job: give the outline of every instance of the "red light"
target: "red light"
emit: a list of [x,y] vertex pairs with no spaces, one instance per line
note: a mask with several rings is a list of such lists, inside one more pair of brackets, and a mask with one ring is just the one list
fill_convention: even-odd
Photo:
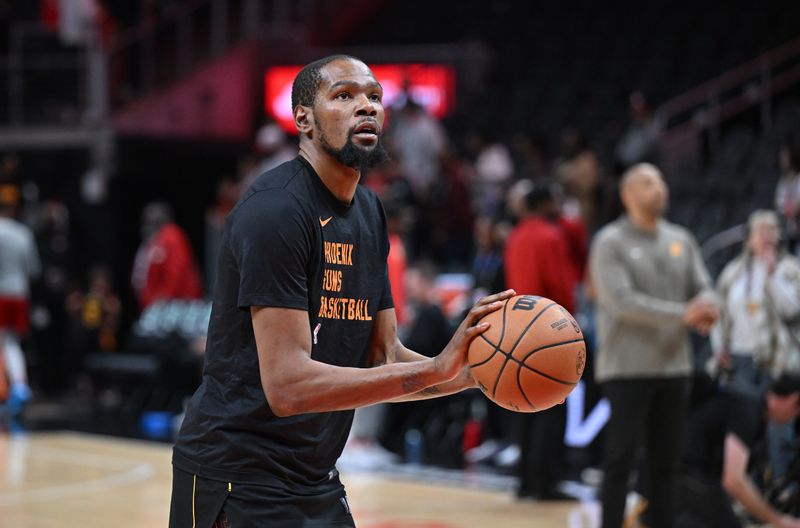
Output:
[[[412,98],[423,105],[431,114],[439,118],[449,115],[455,104],[455,72],[451,66],[438,64],[378,64],[370,67],[384,90],[383,105],[388,109],[404,96],[403,89],[406,84]],[[291,100],[291,85],[301,66],[276,66],[268,69],[264,77],[265,112],[279,123],[282,128],[288,132],[296,134],[292,113]]]

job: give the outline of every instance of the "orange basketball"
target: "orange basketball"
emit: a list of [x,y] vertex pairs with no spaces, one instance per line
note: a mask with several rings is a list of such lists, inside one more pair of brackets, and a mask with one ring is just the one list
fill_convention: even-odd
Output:
[[481,320],[491,323],[491,327],[472,341],[468,353],[469,364],[473,378],[486,396],[502,407],[519,412],[535,412],[547,409],[564,401],[580,379],[584,369],[586,357],[585,346],[582,331],[570,313],[557,303],[544,297],[521,295],[506,300],[502,308],[486,316]]

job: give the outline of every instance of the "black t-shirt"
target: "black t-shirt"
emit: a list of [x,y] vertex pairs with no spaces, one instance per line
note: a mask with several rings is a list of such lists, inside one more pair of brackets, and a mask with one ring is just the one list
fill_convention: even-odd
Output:
[[313,359],[333,365],[349,367],[365,367],[373,321],[377,311],[393,307],[387,271],[388,239],[384,213],[377,196],[359,184],[351,205],[343,204],[327,189],[306,160],[299,157],[259,176],[227,217],[221,246],[216,289],[209,326],[202,384],[191,399],[174,449],[173,464],[182,469],[212,479],[294,487],[316,486],[327,482],[349,433],[354,411],[303,414],[280,418],[272,412],[262,388],[250,306],[288,307],[308,312]]
[[690,413],[687,434],[687,445],[684,454],[684,464],[687,470],[716,480],[722,477],[725,438],[730,432],[740,439],[752,452],[765,433],[764,411],[764,402],[754,397],[734,392],[717,392],[696,405]]

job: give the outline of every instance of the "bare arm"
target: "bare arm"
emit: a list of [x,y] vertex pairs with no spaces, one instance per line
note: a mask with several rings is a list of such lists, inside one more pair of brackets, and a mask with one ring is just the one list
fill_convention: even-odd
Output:
[[485,324],[474,325],[484,315],[499,308],[501,302],[475,305],[449,344],[437,357],[408,362],[390,362],[366,369],[330,365],[312,359],[308,314],[302,310],[266,307],[250,307],[259,360],[259,370],[263,389],[272,411],[279,417],[305,413],[345,410],[391,400],[418,392],[429,387],[450,381],[457,377],[466,365],[466,351],[470,340],[489,327]]
[[749,451],[745,444],[734,434],[729,433],[725,437],[722,484],[726,491],[734,498],[742,504],[749,513],[760,520],[778,528],[800,526],[800,520],[782,516],[779,512],[775,511],[761,496],[756,487],[747,475],[746,470],[749,458]]

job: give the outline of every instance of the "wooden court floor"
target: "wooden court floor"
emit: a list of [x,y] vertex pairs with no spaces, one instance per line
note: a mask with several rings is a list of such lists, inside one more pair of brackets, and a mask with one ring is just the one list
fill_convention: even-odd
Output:
[[[165,445],[73,433],[35,433],[21,436],[0,435],[0,528],[133,528],[166,527],[171,481],[170,448]],[[594,504],[515,502],[508,493],[484,491],[452,486],[433,485],[364,473],[343,473],[342,478],[346,486],[358,528],[594,528],[597,508]]]

